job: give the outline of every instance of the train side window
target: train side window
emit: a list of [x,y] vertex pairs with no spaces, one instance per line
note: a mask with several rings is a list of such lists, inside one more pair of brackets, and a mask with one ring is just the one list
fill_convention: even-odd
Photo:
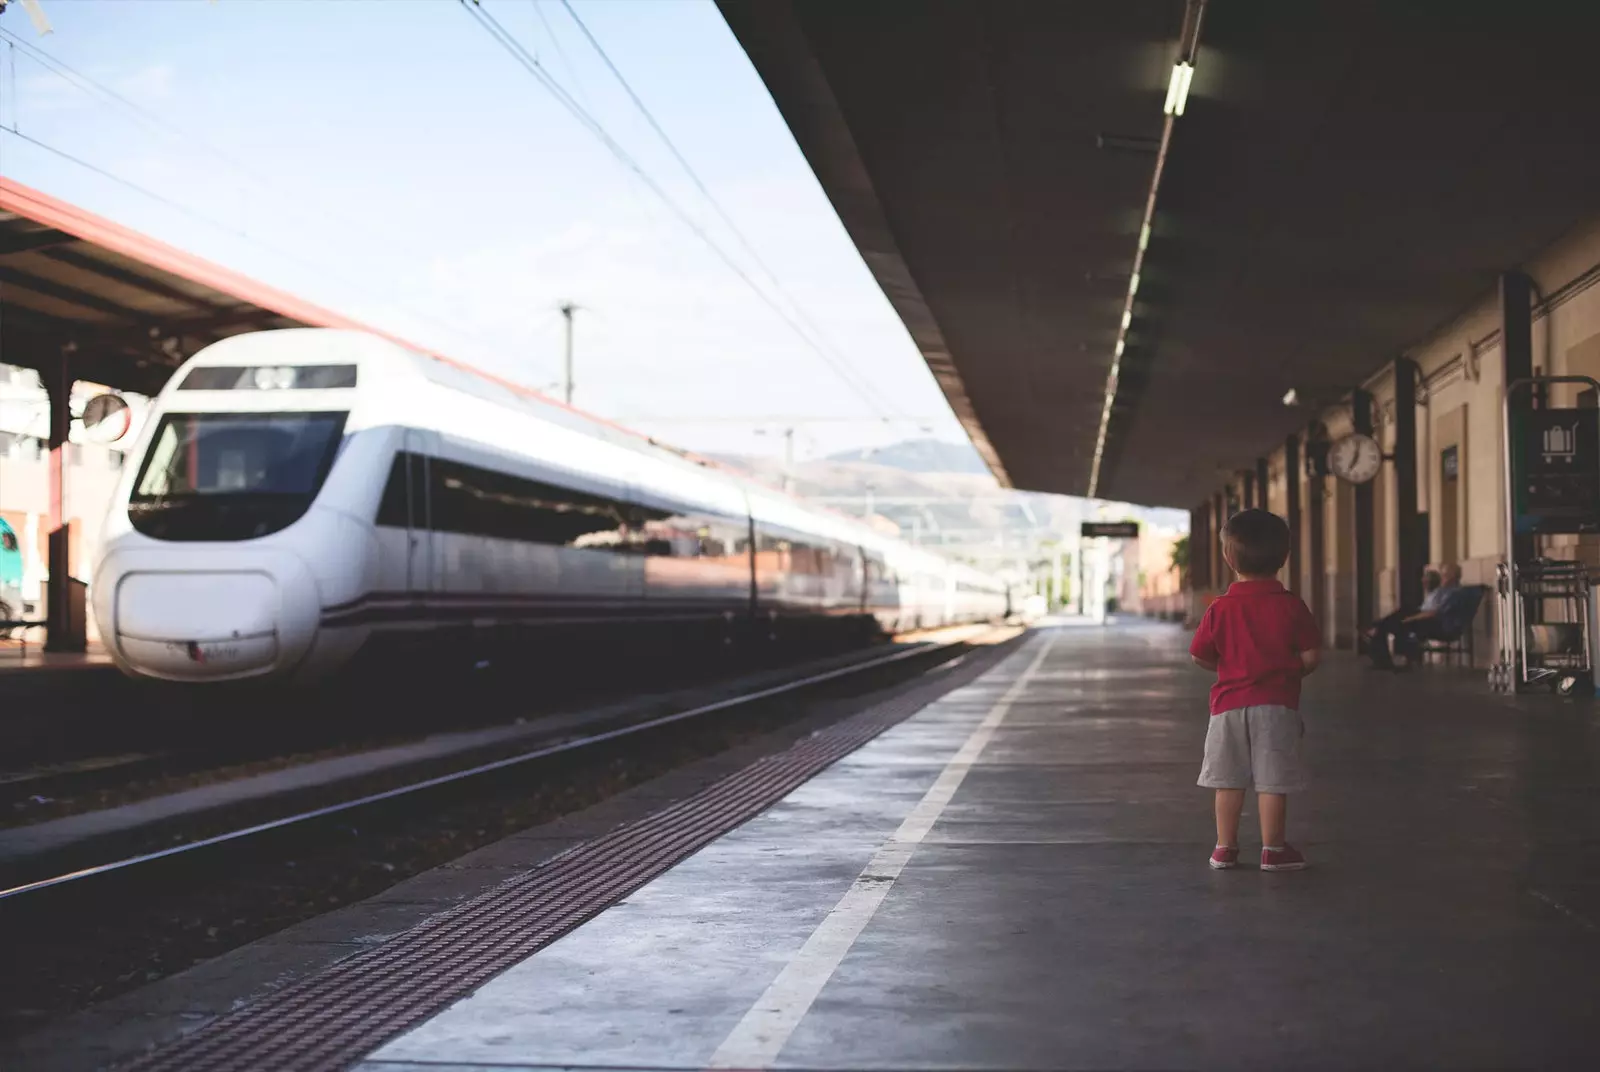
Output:
[[428,506],[426,479],[428,460],[425,456],[398,451],[392,464],[380,503],[375,525],[398,528],[428,528],[426,511]]
[[430,468],[432,497],[433,527],[437,530],[551,545],[604,550],[624,550],[628,505],[617,500],[450,461],[433,459]]
[[407,475],[407,455],[396,452],[380,503],[375,523],[379,526],[401,528],[409,527]]
[[669,557],[675,554],[675,545],[683,519],[672,515],[669,511],[630,502],[626,505],[627,535],[623,549],[632,553],[660,557]]

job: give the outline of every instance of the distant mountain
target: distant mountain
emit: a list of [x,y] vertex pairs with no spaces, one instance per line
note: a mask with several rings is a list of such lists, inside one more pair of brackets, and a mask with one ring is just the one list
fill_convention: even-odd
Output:
[[827,456],[826,461],[848,463],[865,463],[913,472],[932,473],[962,473],[985,474],[989,471],[974,448],[968,443],[957,444],[929,438],[902,441],[881,448],[866,448],[844,452]]
[[[783,462],[766,457],[719,455],[716,459],[773,487],[782,486],[786,476],[795,494],[900,538],[991,568],[1006,568],[1023,572],[1052,563],[1057,547],[1075,545],[1081,522],[1090,514],[1090,504],[1082,498],[1002,489],[970,446],[918,439],[798,463],[785,475]],[[1111,507],[1102,517],[1139,520],[1146,524],[1169,529],[1186,525],[1187,514],[1133,507]]]

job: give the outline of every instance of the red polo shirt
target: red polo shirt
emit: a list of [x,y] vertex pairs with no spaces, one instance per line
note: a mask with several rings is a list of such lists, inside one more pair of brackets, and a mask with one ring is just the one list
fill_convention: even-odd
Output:
[[1218,664],[1217,680],[1211,692],[1210,710],[1213,715],[1249,706],[1278,705],[1298,709],[1303,671],[1299,653],[1321,647],[1320,629],[1305,604],[1276,580],[1237,581],[1206,609],[1189,649],[1194,657]]

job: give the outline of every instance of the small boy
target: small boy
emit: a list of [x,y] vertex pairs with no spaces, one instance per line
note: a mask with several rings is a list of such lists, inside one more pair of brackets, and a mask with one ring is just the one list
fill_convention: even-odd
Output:
[[1246,789],[1255,784],[1263,846],[1260,867],[1263,871],[1301,870],[1307,865],[1303,855],[1284,840],[1287,794],[1304,789],[1305,777],[1300,754],[1304,725],[1298,710],[1302,678],[1315,670],[1320,662],[1320,632],[1307,606],[1275,579],[1287,559],[1291,535],[1284,520],[1264,510],[1250,509],[1231,516],[1222,533],[1224,559],[1239,579],[1207,608],[1190,647],[1195,664],[1218,675],[1210,697],[1211,716],[1199,786],[1214,788],[1217,843],[1209,864],[1218,870],[1235,867],[1238,857],[1238,829]]

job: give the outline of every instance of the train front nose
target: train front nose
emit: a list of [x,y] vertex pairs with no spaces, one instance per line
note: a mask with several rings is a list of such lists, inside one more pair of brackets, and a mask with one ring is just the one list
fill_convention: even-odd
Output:
[[307,602],[316,602],[305,578],[284,570],[228,570],[184,572],[134,569],[117,578],[113,599],[114,643],[123,661],[138,673],[169,679],[213,679],[267,675],[291,668],[308,647],[316,621],[306,621]]

